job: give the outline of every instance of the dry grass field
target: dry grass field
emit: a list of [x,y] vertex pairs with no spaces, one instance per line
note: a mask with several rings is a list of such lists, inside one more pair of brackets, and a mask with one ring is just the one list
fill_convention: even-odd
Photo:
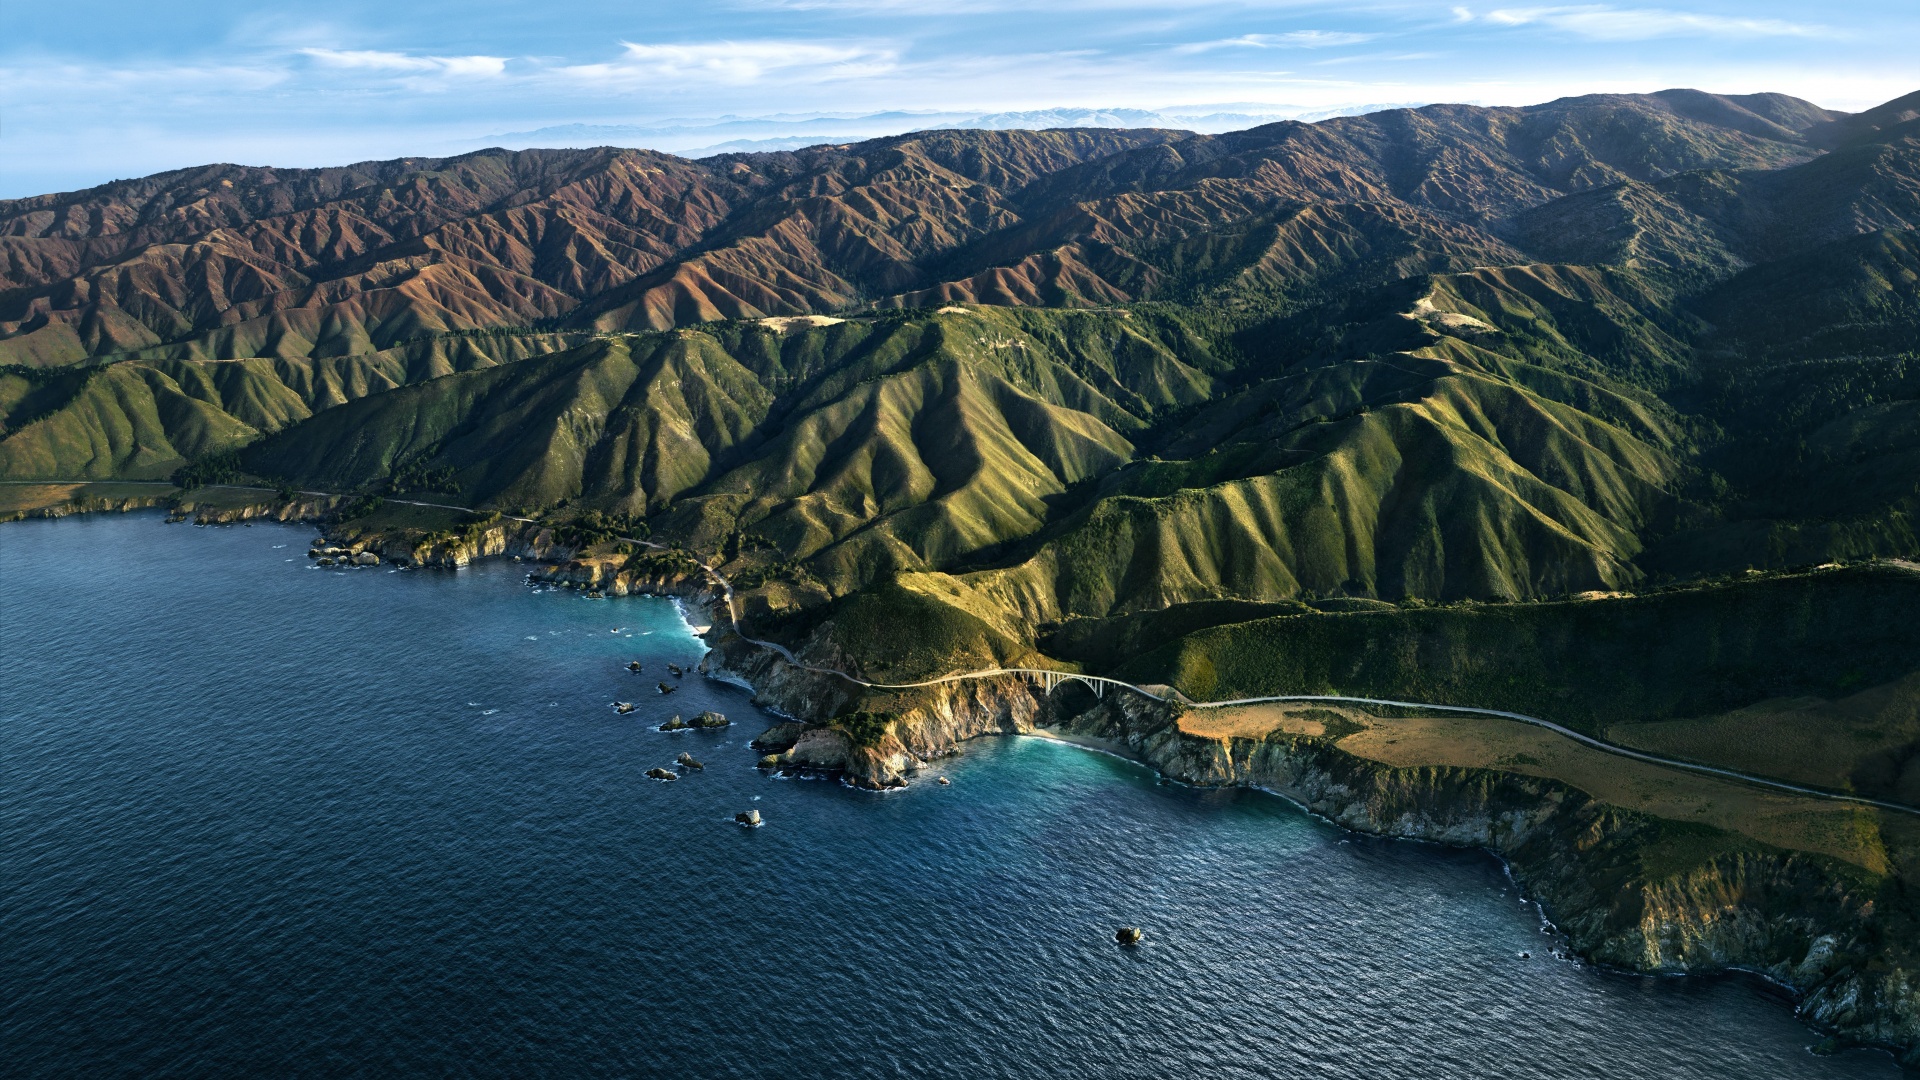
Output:
[[1667,756],[1705,762],[1750,773],[1843,791],[1861,789],[1878,797],[1920,805],[1920,769],[1906,769],[1913,747],[1920,742],[1920,672],[1834,700],[1806,697],[1762,701],[1731,712],[1694,718],[1612,725],[1605,730],[1609,741]]
[[1920,824],[1904,816],[1833,801],[1768,791],[1753,786],[1625,758],[1586,746],[1542,728],[1496,718],[1465,716],[1382,718],[1356,708],[1268,704],[1189,712],[1181,721],[1182,730],[1207,738],[1261,738],[1275,732],[1318,738],[1333,737],[1341,750],[1397,768],[1456,767],[1502,771],[1560,781],[1606,803],[1668,820],[1710,826],[1777,847],[1816,853],[1844,860],[1876,873],[1887,873],[1905,859],[1889,852],[1889,844],[1903,852],[1920,851]]
[[51,483],[0,483],[0,521],[23,516],[42,510],[72,504],[140,499],[162,500],[174,492],[170,484],[111,482]]

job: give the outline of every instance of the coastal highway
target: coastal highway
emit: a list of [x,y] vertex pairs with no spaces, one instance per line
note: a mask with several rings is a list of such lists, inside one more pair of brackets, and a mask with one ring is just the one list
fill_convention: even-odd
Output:
[[721,588],[736,634],[751,644],[773,650],[789,664],[806,671],[835,676],[864,687],[889,690],[918,689],[960,681],[1012,676],[1045,681],[1049,693],[1058,682],[1079,681],[1098,692],[1109,686],[1127,690],[1158,701],[1201,710],[1267,703],[1318,702],[1372,705],[1448,713],[1491,716],[1537,726],[1603,752],[1648,763],[1810,797],[1857,804],[1920,817],[1920,808],[1861,796],[1838,793],[1635,750],[1595,738],[1543,718],[1497,709],[1342,695],[1276,695],[1196,703],[1174,688],[1164,695],[1121,680],[1048,669],[996,668],[948,675],[912,683],[894,684],[871,682],[836,669],[802,663],[784,644],[749,637],[742,632],[732,585],[717,569],[703,563],[703,567]]
[[[736,634],[749,643],[773,651],[790,665],[806,671],[840,678],[863,687],[888,690],[918,689],[962,681],[1015,676],[1045,683],[1049,691],[1060,681],[1079,681],[1099,693],[1108,687],[1123,689],[1158,701],[1198,709],[1287,702],[1319,702],[1357,704],[1461,714],[1491,716],[1537,726],[1602,752],[1656,765],[1726,779],[1803,796],[1861,805],[1920,817],[1920,808],[1856,795],[1834,792],[1627,748],[1582,733],[1546,719],[1499,709],[1344,695],[1274,695],[1195,703],[1175,689],[1164,695],[1121,680],[1050,669],[998,668],[951,674],[917,682],[897,684],[872,682],[833,668],[802,663],[789,648],[777,642],[749,637],[742,631],[737,602],[731,582],[714,566],[701,562],[702,568],[720,589]],[[397,504],[473,512],[469,507],[388,498]],[[622,541],[657,550],[667,550],[667,544],[631,537],[619,537]],[[302,490],[301,494],[336,498],[338,493]],[[275,490],[241,485],[210,485],[245,490]],[[531,524],[535,519],[502,514],[509,519]],[[61,481],[31,481],[42,484]]]

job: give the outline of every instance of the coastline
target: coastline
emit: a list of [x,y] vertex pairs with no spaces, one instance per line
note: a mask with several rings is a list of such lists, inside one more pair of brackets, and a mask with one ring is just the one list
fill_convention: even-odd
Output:
[[[1875,892],[1858,874],[1828,859],[1780,849],[1734,853],[1678,875],[1631,869],[1671,826],[1659,818],[1614,807],[1560,781],[1474,767],[1391,767],[1310,737],[1205,737],[1179,730],[1175,709],[1131,695],[1112,695],[1084,712],[1065,716],[1038,686],[1008,678],[981,708],[952,684],[929,688],[904,711],[886,745],[861,750],[828,733],[791,762],[841,774],[855,787],[895,786],[973,738],[1000,733],[1046,738],[1144,765],[1168,781],[1202,787],[1244,787],[1276,795],[1314,816],[1354,833],[1484,850],[1495,856],[1575,957],[1598,968],[1642,975],[1755,974],[1783,990],[1799,1022],[1838,1044],[1891,1051],[1908,1069],[1920,1064],[1920,1006],[1897,959],[1868,971],[1856,961],[1876,952]],[[849,703],[832,682],[718,634],[701,671],[754,685],[757,704],[821,721]]]
[[[1497,849],[1483,845],[1461,846],[1427,838],[1358,830],[1319,811],[1285,791],[1251,783],[1239,787],[1283,801],[1298,812],[1352,836],[1462,850],[1480,851],[1496,861],[1517,892],[1519,901],[1532,909],[1544,932],[1566,951],[1553,958],[1614,975],[1676,979],[1727,977],[1750,978],[1759,981],[1781,997],[1805,1026],[1798,1009],[1805,995],[1795,987],[1764,970],[1732,964],[1718,970],[1649,972],[1595,961],[1577,953],[1541,898],[1527,895],[1511,859]],[[1040,728],[1016,737],[1034,738],[1129,762],[1150,769],[1162,782],[1197,787],[1159,771],[1149,762],[1115,741],[1064,732],[1049,728]],[[1894,1047],[1873,1046],[1887,1054],[1898,1057]]]
[[1091,752],[1113,757],[1132,763],[1152,768],[1152,764],[1126,747],[1124,743],[1106,739],[1043,726],[1036,726],[1029,732],[1017,733],[1022,737],[1035,738],[1072,746]]
[[[1563,783],[1471,768],[1384,766],[1311,738],[1257,740],[1198,736],[1179,729],[1176,709],[1122,694],[1070,715],[1037,686],[1012,677],[917,690],[883,744],[859,748],[825,723],[862,699],[853,687],[796,666],[735,634],[712,583],[678,575],[633,582],[630,591],[671,598],[689,632],[709,645],[698,667],[705,676],[750,690],[757,705],[803,729],[786,750],[794,767],[837,773],[853,786],[886,791],[983,734],[1012,734],[1049,739],[1147,766],[1169,781],[1201,787],[1244,787],[1279,796],[1315,817],[1356,833],[1484,849],[1496,857],[1577,959],[1599,968],[1638,974],[1684,975],[1735,972],[1758,976],[1787,993],[1801,1022],[1846,1044],[1891,1050],[1907,1068],[1920,1064],[1920,1007],[1898,967],[1874,977],[1853,967],[1873,905],[1818,860],[1783,851],[1778,857],[1726,861],[1693,878],[1605,883],[1595,868],[1630,851],[1651,821],[1620,812]],[[582,590],[603,582],[549,543],[539,555],[522,528],[511,543],[487,537],[470,549],[470,558],[512,555],[514,547],[548,565],[529,568],[534,579]],[[215,523],[239,523],[267,515],[236,515]],[[702,611],[710,618],[703,635],[695,619]]]

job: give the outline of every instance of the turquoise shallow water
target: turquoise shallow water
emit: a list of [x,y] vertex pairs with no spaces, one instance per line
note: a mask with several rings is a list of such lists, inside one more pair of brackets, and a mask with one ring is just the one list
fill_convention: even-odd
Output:
[[[741,690],[692,677],[668,700],[652,692],[666,662],[695,663],[702,649],[665,600],[591,600],[524,585],[522,567],[498,563],[455,573],[309,568],[305,529],[167,526],[150,514],[0,526],[0,1073],[12,1076],[483,1076],[1438,1077],[1897,1077],[1886,1054],[1814,1058],[1787,1001],[1752,978],[1644,980],[1543,958],[1552,941],[1489,855],[1352,837],[1265,795],[1167,786],[1132,764],[1036,739],[981,740],[944,768],[955,783],[879,795],[757,773],[747,741],[764,723]],[[668,735],[652,729],[667,714],[705,708],[734,717],[731,730]],[[641,775],[685,748],[708,767],[668,785]],[[1113,926],[1146,926],[1145,947],[1113,947]],[[749,806],[763,810],[766,827],[742,831],[729,818]],[[607,706],[617,696],[642,706],[624,719]]]

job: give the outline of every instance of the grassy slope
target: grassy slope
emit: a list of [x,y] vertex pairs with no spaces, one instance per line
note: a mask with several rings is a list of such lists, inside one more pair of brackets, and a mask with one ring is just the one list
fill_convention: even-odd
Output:
[[453,471],[459,490],[476,503],[496,501],[513,506],[545,506],[579,494],[594,482],[637,505],[676,494],[705,475],[709,455],[742,439],[765,413],[770,397],[752,375],[706,339],[695,336],[600,342],[517,364],[435,380],[336,409],[249,450],[248,467],[321,485],[357,488],[409,464]]
[[[249,468],[335,489],[433,482],[470,503],[646,513],[655,531],[724,557],[761,587],[748,606],[772,617],[905,574],[952,572],[927,594],[1023,644],[1048,624],[1223,602],[1272,605],[1326,597],[1535,599],[1717,569],[1911,551],[1915,430],[1908,356],[1915,246],[1898,228],[1835,241],[1833,222],[1904,221],[1910,137],[1896,125],[1841,141],[1833,155],[1781,170],[1806,152],[1776,102],[1604,99],[1508,114],[1448,108],[1179,143],[934,136],[881,142],[849,154],[741,159],[766,213],[728,219],[697,263],[726,288],[862,289],[1044,250],[1047,229],[1136,296],[1179,283],[1279,314],[985,309],[867,319],[785,333],[742,321],[601,342],[502,369],[468,356],[200,363],[156,359],[88,376],[0,376],[0,411],[31,419],[0,440],[0,470],[12,475],[160,476],[184,458],[246,444]],[[1453,242],[1437,221],[1474,219],[1492,231],[1439,261],[1500,254],[1543,213],[1614,267],[1508,264],[1390,282],[1306,307],[1321,270],[1377,281],[1431,264],[1400,256]],[[676,287],[641,275],[591,317],[646,323]],[[1379,248],[1342,238],[1361,202],[1408,232]],[[1826,224],[1803,236],[1781,225],[1781,199],[1818,196]],[[475,158],[465,184],[521,183]],[[904,212],[933,195],[952,203],[909,228]],[[1700,291],[1759,252],[1787,254]],[[1031,217],[1072,194],[1087,195],[1067,217]],[[1391,177],[1377,163],[1416,146]],[[807,214],[811,231],[767,239]],[[960,213],[977,196],[996,208],[983,216]],[[968,177],[993,190],[956,194]]]
[[1920,805],[1920,675],[1908,674],[1892,681],[1830,698],[1807,694],[1769,698],[1723,713],[1672,720],[1611,726],[1608,734],[1618,742],[1672,756],[1719,762],[1740,770],[1758,772],[1836,790],[1846,789]]
[[0,379],[0,478],[160,478],[195,456],[237,448],[340,404],[458,371],[479,370],[565,346],[566,335],[486,334],[440,338],[374,353],[342,357],[213,361],[149,360],[100,367],[58,369],[30,378],[20,373]]
[[247,454],[250,468],[334,487],[372,484],[406,467],[449,471],[469,501],[536,508],[567,501],[609,509],[667,512],[658,525],[707,548],[744,531],[789,557],[812,558],[808,571],[837,594],[896,569],[919,569],[1033,531],[1069,486],[1114,468],[1133,451],[1125,433],[1139,433],[1158,413],[1202,401],[1220,364],[1205,353],[1205,341],[1179,319],[1127,314],[986,311],[833,325],[785,334],[751,325],[625,336],[504,369],[459,375],[356,402],[262,443]]
[[1812,695],[1828,699],[1892,682],[1920,668],[1920,630],[1907,615],[1920,597],[1920,573],[1894,566],[1870,566],[1702,586],[1621,599],[1406,609],[1389,612],[1279,617],[1198,631],[1121,665],[1118,673],[1138,681],[1171,683],[1198,700],[1295,693],[1376,696],[1498,708],[1541,716],[1595,735],[1613,726],[1727,712],[1764,700]]
[[1679,362],[1685,347],[1637,312],[1658,302],[1636,278],[1569,268],[1534,267],[1431,279],[1415,289],[1394,288],[1335,309],[1268,324],[1240,335],[1260,380],[1187,419],[1158,455],[1103,479],[1096,502],[1015,564],[969,576],[969,584],[1035,622],[1114,614],[1210,599],[1269,601],[1308,595],[1528,598],[1632,583],[1641,533],[1662,505],[1678,468],[1671,451],[1678,435],[1669,410],[1618,376],[1620,355],[1665,368]]
[[1569,785],[1614,808],[1680,825],[1678,831],[1654,830],[1638,852],[1644,860],[1702,862],[1730,850],[1773,848],[1809,852],[1846,862],[1876,875],[1893,869],[1888,845],[1905,840],[1911,830],[1881,831],[1887,815],[1840,803],[1763,789],[1735,781],[1620,757],[1579,743],[1545,729],[1495,718],[1453,715],[1384,716],[1363,706],[1259,704],[1188,712],[1179,721],[1180,730],[1209,739],[1324,740],[1344,752],[1414,774],[1435,769],[1461,769],[1549,779]]

